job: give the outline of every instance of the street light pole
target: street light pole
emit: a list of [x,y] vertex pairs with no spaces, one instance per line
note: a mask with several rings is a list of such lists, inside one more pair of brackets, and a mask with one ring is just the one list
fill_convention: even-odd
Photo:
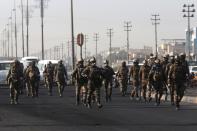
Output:
[[157,18],[159,17],[159,14],[155,14],[151,16],[154,17],[150,19],[154,22],[152,23],[155,27],[155,49],[156,59],[158,56],[157,43],[157,25],[161,23],[157,22],[161,19]]
[[75,53],[74,40],[74,25],[73,12],[73,0],[71,0],[71,30],[72,44],[72,65],[73,71],[75,68]]
[[195,9],[191,9],[193,10],[190,9],[194,7],[194,4],[189,5],[188,3],[188,5],[184,4],[183,7],[183,8],[187,8],[185,9],[183,9],[182,12],[187,13],[187,15],[185,14],[184,13],[183,17],[187,17],[188,19],[187,18],[188,22],[188,27],[187,32],[188,30],[187,37],[188,51],[188,59],[191,60],[190,53],[191,40],[191,36],[190,23],[190,18],[195,16],[193,15],[195,14],[190,14],[195,12]]
[[43,0],[39,1],[41,2],[41,25],[42,39],[42,60],[44,60],[44,21],[43,23],[44,15],[44,1]]
[[97,58],[97,51],[98,47],[97,49],[97,43],[99,38],[99,34],[97,33],[95,33],[94,36],[94,41],[96,42],[95,49],[96,49],[95,56],[96,60]]
[[23,0],[21,0],[21,6],[22,20],[22,56],[24,57],[25,56],[24,51],[24,13],[23,8],[24,10],[23,5]]
[[27,55],[28,57],[29,55],[29,7],[28,0],[27,1],[27,12],[26,16],[27,14],[26,18],[27,16],[26,21],[27,30],[26,41]]
[[15,47],[16,59],[18,57],[17,48],[17,31],[16,18],[16,0],[14,0],[14,7],[13,11],[15,12]]

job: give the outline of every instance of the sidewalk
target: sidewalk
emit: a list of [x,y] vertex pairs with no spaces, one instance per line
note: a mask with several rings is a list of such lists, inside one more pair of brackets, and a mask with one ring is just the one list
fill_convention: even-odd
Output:
[[[183,102],[197,104],[197,85],[196,87],[192,87],[191,89],[191,87],[186,89],[185,94],[181,102]],[[170,93],[168,96],[168,101],[170,101]],[[164,96],[163,94],[162,100],[164,100]]]
[[182,102],[192,103],[197,104],[197,87],[191,87],[193,88],[189,87],[191,88],[187,88],[185,92],[185,96],[183,97]]

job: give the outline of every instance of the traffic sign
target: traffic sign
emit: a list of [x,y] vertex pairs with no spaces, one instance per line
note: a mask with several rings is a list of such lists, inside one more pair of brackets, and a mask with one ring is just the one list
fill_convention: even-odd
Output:
[[82,47],[82,46],[84,42],[84,35],[81,33],[77,35],[77,44]]

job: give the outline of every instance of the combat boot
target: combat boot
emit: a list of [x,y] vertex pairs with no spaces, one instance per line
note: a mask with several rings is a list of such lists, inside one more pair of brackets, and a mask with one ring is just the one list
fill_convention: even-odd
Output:
[[103,106],[103,105],[99,103],[97,104],[98,108],[102,108]]

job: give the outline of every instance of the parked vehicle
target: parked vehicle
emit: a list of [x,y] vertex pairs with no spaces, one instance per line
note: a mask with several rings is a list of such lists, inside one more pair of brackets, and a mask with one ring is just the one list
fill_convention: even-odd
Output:
[[0,85],[7,85],[7,82],[6,78],[8,74],[11,64],[13,61],[0,61]]

